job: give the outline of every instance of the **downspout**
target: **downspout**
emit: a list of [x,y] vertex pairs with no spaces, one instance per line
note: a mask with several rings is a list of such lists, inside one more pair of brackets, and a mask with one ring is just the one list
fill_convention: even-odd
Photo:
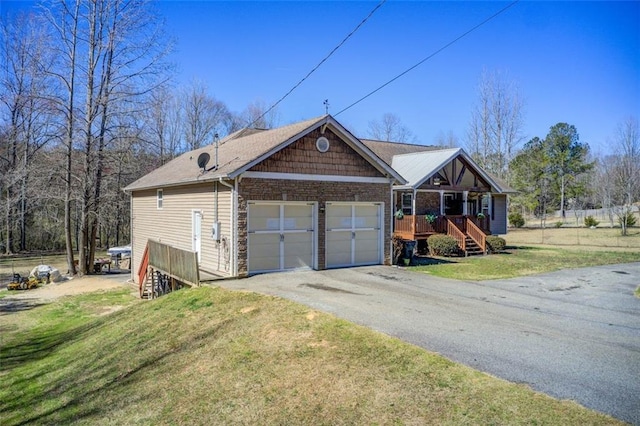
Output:
[[[389,209],[390,213],[389,224],[389,232],[390,238],[388,246],[389,252],[389,260],[390,260],[389,264],[392,265],[393,263],[393,234],[394,230],[395,210],[395,195],[393,189],[394,179],[390,177],[389,179],[390,185],[390,202]],[[383,252],[383,264],[386,260]],[[383,240],[386,233],[386,231],[383,235]]]
[[[218,187],[218,183],[216,180],[214,183],[214,194],[215,192],[214,201],[214,224],[219,221],[219,208]],[[221,257],[220,248],[220,238],[218,234],[217,239],[218,240],[213,242],[216,244],[217,254],[217,270],[220,270]],[[219,228],[217,232],[220,232]]]
[[217,181],[231,190],[233,200],[231,204],[231,239],[233,246],[232,265],[231,270],[231,274],[233,277],[237,277],[237,214],[236,216],[237,208],[236,210],[237,202],[237,178],[235,187],[232,185],[224,181],[222,177]]
[[134,250],[134,245],[133,212],[133,192],[129,192],[130,204],[130,243],[131,247],[130,270],[130,279],[135,283],[134,275],[138,268],[133,268]]
[[234,255],[234,259],[233,272],[235,277],[239,276],[238,275],[238,262],[239,250],[238,243],[239,245],[238,214],[239,203],[238,199],[239,179],[237,176],[234,180],[234,194],[233,198],[234,222],[234,249],[233,251]]
[[214,222],[218,222],[219,216],[218,208],[219,204],[218,193],[218,181],[214,182],[214,191],[215,195],[214,200]]

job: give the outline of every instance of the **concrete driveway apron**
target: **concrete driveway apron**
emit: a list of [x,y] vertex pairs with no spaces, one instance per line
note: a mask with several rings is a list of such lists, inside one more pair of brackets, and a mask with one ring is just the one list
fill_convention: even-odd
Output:
[[513,382],[522,383],[557,398],[574,400],[583,405],[640,426],[640,299],[632,294],[640,284],[640,262],[570,270],[505,280],[470,282],[443,279],[394,267],[379,266],[344,269],[266,274],[222,283],[225,288],[250,290],[289,299],[371,328],[443,355],[450,359]]

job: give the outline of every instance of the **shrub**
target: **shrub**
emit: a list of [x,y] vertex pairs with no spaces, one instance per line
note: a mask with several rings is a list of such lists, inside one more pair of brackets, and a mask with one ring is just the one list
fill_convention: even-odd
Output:
[[589,228],[598,226],[599,222],[592,216],[587,216],[586,218],[585,216],[584,222],[585,226]]
[[498,236],[492,235],[490,235],[486,237],[486,241],[489,251],[489,252],[494,253],[500,252],[504,250],[506,246],[506,240],[503,238]]
[[519,228],[523,227],[525,223],[525,221],[521,213],[517,212],[512,212],[508,214],[508,219],[512,226]]
[[558,228],[562,227],[564,223],[562,221],[558,221],[554,223],[554,227],[557,228]]
[[624,215],[621,215],[618,219],[618,221],[621,226],[624,224],[625,218],[626,216],[626,225],[627,227],[631,227],[636,225],[636,218],[633,213],[634,212],[629,212]]
[[395,236],[392,238],[393,256],[392,263],[394,264],[398,264],[404,250],[404,240],[399,237]]
[[438,234],[430,236],[427,240],[429,251],[432,256],[450,256],[458,253],[459,249],[456,241],[453,237],[446,235],[440,235]]

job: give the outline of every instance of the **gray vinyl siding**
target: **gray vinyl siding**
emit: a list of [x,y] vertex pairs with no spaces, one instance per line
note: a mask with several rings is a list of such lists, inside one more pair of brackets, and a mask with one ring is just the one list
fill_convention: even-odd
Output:
[[507,196],[503,194],[493,194],[492,196],[493,208],[491,221],[490,225],[491,233],[495,235],[503,235],[507,233]]
[[[230,189],[218,183],[209,182],[195,185],[162,188],[163,192],[162,210],[157,208],[157,189],[132,192],[132,272],[134,280],[138,283],[138,270],[147,240],[150,239],[162,242],[184,250],[193,250],[193,211],[200,211],[202,215],[201,244],[201,256],[200,269],[227,276],[231,271],[232,254],[231,203],[232,198]],[[225,238],[226,244],[214,241],[211,235],[212,226],[216,218],[221,224],[221,235]],[[218,208],[216,213],[216,188],[218,192]]]

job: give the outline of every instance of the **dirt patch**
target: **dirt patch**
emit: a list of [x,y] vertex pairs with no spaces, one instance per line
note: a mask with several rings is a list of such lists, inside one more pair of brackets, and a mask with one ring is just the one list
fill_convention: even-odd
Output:
[[0,313],[5,312],[15,312],[32,308],[39,305],[44,304],[57,299],[61,297],[99,291],[109,290],[119,288],[130,288],[133,290],[135,286],[127,282],[129,275],[123,275],[116,277],[107,278],[99,276],[88,276],[70,279],[57,283],[52,283],[41,286],[35,289],[24,291],[14,291],[8,292],[7,296],[0,300]]

